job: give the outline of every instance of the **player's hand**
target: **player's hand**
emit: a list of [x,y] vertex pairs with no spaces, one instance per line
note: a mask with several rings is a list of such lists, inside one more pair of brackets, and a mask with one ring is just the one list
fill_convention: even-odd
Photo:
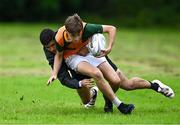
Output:
[[47,85],[50,85],[53,81],[57,79],[57,76],[53,75],[49,78],[49,79],[47,83]]
[[93,80],[91,79],[83,79],[85,80],[81,80],[81,83],[82,87],[89,88],[93,87],[94,85],[93,84]]
[[98,58],[103,57],[110,53],[111,52],[111,48],[109,46],[109,48],[102,50],[101,51],[100,55],[96,57]]

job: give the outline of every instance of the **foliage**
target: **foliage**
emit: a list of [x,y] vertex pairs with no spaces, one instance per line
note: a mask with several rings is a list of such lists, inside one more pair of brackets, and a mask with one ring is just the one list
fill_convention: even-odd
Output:
[[82,18],[92,17],[95,22],[97,18],[102,18],[101,22],[105,22],[102,20],[108,20],[113,22],[117,22],[122,25],[129,26],[150,26],[154,25],[167,26],[179,26],[180,18],[180,0],[90,0],[92,1],[86,0],[0,0],[0,8],[1,16],[0,21],[56,21],[63,20],[69,15],[74,13],[78,13],[84,17]]

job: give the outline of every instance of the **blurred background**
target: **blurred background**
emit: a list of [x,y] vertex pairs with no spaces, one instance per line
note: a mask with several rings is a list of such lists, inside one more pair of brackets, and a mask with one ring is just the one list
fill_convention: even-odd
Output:
[[63,22],[66,17],[74,13],[78,13],[82,17],[84,21],[89,20],[87,21],[102,23],[111,23],[122,26],[131,27],[139,27],[158,26],[175,27],[180,26],[180,0],[0,0],[0,13],[1,11],[0,20],[2,22],[15,22],[13,21],[20,22]]

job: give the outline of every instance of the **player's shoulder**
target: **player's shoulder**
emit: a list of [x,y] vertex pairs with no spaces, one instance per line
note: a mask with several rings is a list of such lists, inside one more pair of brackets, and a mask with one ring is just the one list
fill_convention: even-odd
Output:
[[55,39],[58,44],[59,42],[59,45],[63,46],[64,45],[64,41],[63,34],[66,29],[65,30],[65,26],[63,26],[59,28],[56,34]]
[[63,26],[58,29],[55,37],[57,38],[59,36],[64,34],[62,33],[66,30],[65,26]]

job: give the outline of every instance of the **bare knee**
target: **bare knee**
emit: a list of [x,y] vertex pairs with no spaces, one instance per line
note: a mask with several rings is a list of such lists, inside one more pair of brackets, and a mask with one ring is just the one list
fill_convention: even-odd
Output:
[[126,90],[128,91],[136,89],[135,88],[135,84],[132,82],[130,80]]
[[92,76],[92,77],[96,79],[96,80],[103,79],[103,75],[101,71],[98,69],[97,69],[93,71]]
[[133,81],[131,82],[135,84],[137,83],[144,82],[146,81],[138,77],[134,77],[129,80]]
[[120,89],[121,88],[128,91],[133,90],[135,88],[135,84],[130,80],[126,79],[128,80],[123,80],[120,85]]
[[118,86],[118,88],[121,82],[121,79],[118,77],[114,77],[111,79],[111,84],[112,82],[113,86]]
[[141,82],[139,78],[140,77],[135,77],[131,78],[131,79],[126,82],[128,82],[127,87],[126,91],[127,89],[127,91],[136,89],[137,83],[140,82]]

